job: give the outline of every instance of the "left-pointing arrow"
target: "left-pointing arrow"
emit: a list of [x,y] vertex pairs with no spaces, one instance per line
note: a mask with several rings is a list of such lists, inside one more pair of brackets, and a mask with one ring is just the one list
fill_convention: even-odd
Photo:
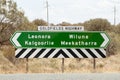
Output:
[[12,38],[11,40],[14,45],[18,47],[21,47],[20,43],[17,41],[18,37],[22,34],[20,33],[16,33]]

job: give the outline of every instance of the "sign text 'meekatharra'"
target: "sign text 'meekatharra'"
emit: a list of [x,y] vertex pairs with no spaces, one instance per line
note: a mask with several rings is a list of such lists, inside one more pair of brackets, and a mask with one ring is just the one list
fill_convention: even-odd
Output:
[[97,44],[97,42],[88,42],[80,41],[76,42],[72,41],[71,42],[61,41],[61,45],[70,45],[77,46],[75,45],[79,46],[77,45],[81,46],[79,45],[84,46],[96,46]]
[[[106,45],[106,42],[104,45],[104,41],[106,39],[109,40],[104,32],[100,33],[101,32],[16,32],[11,39],[11,40],[15,45],[18,48],[99,48]],[[105,37],[105,39],[104,38],[102,37]]]

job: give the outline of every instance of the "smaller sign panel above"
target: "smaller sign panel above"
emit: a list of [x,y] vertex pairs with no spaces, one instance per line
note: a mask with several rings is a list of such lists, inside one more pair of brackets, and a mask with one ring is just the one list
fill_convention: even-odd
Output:
[[38,31],[70,31],[68,32],[75,31],[84,31],[84,27],[82,26],[48,26],[50,27],[46,26],[38,26]]

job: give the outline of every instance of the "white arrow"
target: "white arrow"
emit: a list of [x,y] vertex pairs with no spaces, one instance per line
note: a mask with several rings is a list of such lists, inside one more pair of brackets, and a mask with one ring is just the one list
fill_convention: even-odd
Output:
[[104,42],[102,43],[100,47],[105,47],[108,42],[109,42],[109,38],[107,37],[105,33],[101,33],[101,35],[104,39]]
[[16,33],[14,37],[12,39],[13,43],[18,47],[21,47],[20,43],[17,41],[18,37],[22,34],[20,33]]

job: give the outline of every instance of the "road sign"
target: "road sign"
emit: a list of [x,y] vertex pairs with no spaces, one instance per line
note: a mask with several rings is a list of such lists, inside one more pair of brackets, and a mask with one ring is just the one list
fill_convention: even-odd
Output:
[[62,31],[69,31],[69,32],[73,31],[71,32],[75,31],[73,32],[78,31],[84,31],[84,26],[38,26],[38,31],[51,31],[49,32],[54,31],[58,31],[56,32],[60,31],[64,32]]
[[49,48],[50,49],[41,48],[37,49],[39,48],[36,49],[30,48],[27,49],[19,48],[15,51],[15,57],[18,58],[105,58],[106,57],[106,53],[105,49],[74,49],[76,48],[70,49],[57,49],[51,48],[53,49]]
[[11,37],[11,41],[13,45],[17,48],[106,48],[106,47],[108,44],[110,40],[105,32],[43,32],[35,31],[37,32],[33,31],[34,32],[30,31],[26,32],[20,31],[22,32],[17,32]]

